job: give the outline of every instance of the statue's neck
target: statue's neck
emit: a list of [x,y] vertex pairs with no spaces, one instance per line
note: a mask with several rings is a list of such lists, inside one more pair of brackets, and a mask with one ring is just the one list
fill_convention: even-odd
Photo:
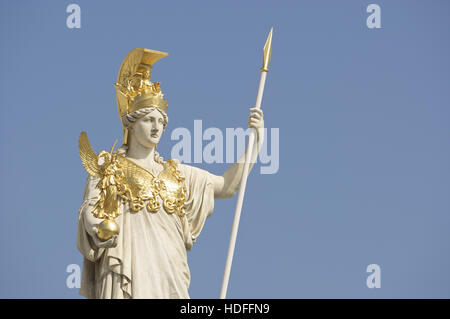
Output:
[[156,148],[152,147],[149,148],[142,145],[133,139],[130,139],[127,154],[127,158],[134,160],[146,166],[152,166],[156,163],[154,159],[155,153],[155,149]]

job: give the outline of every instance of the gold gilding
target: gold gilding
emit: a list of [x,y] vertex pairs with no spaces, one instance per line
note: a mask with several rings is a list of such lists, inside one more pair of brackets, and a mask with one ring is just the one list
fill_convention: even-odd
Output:
[[182,218],[185,214],[184,207],[186,196],[186,189],[184,185],[184,178],[178,168],[175,160],[170,159],[163,163],[164,169],[156,176],[147,170],[124,157],[115,153],[102,151],[97,156],[91,147],[86,133],[82,132],[79,139],[79,143],[80,155],[83,165],[90,175],[100,178],[96,187],[100,190],[100,196],[93,209],[93,213],[96,218],[107,219],[113,219],[120,216],[119,204],[121,199],[128,202],[130,207],[133,211],[139,211],[145,206],[149,212],[157,212],[161,207],[161,202],[164,209],[168,214],[175,213]]
[[164,95],[161,91],[160,86],[160,82],[150,82],[152,65],[158,60],[169,55],[169,53],[142,48],[135,48],[127,55],[122,64],[119,71],[117,83],[115,83],[117,98],[119,116],[121,120],[124,115],[129,114],[143,108],[152,107],[161,108],[165,113],[168,107],[167,101],[163,99]]
[[263,50],[263,64],[261,69],[259,70],[262,72],[268,72],[268,66],[271,59],[272,42],[273,28],[272,26],[264,47]]
[[123,128],[123,143],[125,146],[128,142],[128,136],[129,132],[128,128]]
[[108,240],[114,236],[118,235],[120,231],[118,224],[112,219],[106,219],[100,223],[97,228],[98,228],[97,236],[98,236],[100,240],[104,241]]

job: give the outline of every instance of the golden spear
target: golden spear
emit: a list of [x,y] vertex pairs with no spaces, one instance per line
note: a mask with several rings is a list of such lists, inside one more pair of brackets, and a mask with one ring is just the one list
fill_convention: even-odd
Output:
[[[245,191],[249,169],[256,133],[253,127],[250,132],[249,139],[244,167],[238,195],[230,240],[229,245],[225,268],[220,295],[220,299],[225,299],[227,291],[232,262],[234,253],[237,234]],[[271,57],[273,27],[272,26],[263,50],[263,64],[261,70],[260,68],[261,73],[257,95],[255,106],[256,108],[260,109],[266,79],[268,71],[268,67]]]

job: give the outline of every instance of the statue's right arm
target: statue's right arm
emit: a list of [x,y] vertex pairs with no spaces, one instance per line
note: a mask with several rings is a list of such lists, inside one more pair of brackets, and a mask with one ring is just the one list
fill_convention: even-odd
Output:
[[102,241],[98,238],[97,233],[97,226],[104,220],[95,217],[92,212],[95,204],[99,197],[99,191],[96,187],[97,183],[99,182],[99,178],[89,176],[87,180],[84,196],[83,210],[81,212],[81,218],[83,218],[84,227],[86,231],[91,237],[94,243],[97,247],[104,248],[115,247],[117,244],[117,236],[114,236],[110,239],[106,241]]
[[95,245],[100,248],[106,248],[115,247],[117,244],[117,236],[113,236],[113,237],[106,241],[101,241],[97,235],[97,227],[103,220],[95,217],[92,213],[93,205],[86,205],[85,210],[83,213],[84,222],[85,228],[88,233],[91,237]]
[[85,229],[91,237],[97,237],[96,232],[96,228],[98,225],[102,220],[97,218],[92,214],[93,206],[90,202],[89,204],[85,205],[85,206],[82,213],[83,222],[84,220]]
[[81,212],[81,218],[83,218],[84,226],[85,229],[90,236],[95,236],[94,228],[102,221],[94,217],[92,213],[94,206],[99,197],[99,191],[96,187],[97,183],[98,183],[99,179],[90,175],[89,175],[87,179],[84,193],[83,204],[83,208]]

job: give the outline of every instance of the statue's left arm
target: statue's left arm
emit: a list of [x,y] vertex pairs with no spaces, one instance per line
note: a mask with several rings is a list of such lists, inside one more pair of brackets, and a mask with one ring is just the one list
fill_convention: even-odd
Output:
[[[214,190],[214,198],[229,198],[233,197],[239,188],[243,172],[245,160],[248,151],[248,147],[245,152],[240,157],[238,161],[232,165],[220,176],[212,174],[212,179]],[[258,108],[250,108],[250,113],[248,123],[249,127],[255,129],[256,133],[255,147],[253,149],[249,170],[249,174],[255,162],[264,140],[264,125],[263,112]]]

